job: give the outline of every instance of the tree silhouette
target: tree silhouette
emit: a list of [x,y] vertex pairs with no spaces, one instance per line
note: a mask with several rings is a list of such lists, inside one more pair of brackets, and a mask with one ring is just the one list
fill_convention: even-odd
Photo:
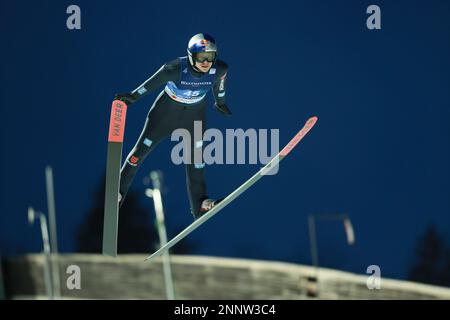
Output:
[[[154,212],[142,206],[139,201],[141,197],[138,192],[132,189],[128,194],[120,210],[119,215],[118,253],[150,253],[156,250],[159,246],[159,237],[156,229],[155,216]],[[103,227],[104,208],[105,178],[104,176],[94,195],[93,204],[87,215],[85,220],[81,225],[78,232],[77,241],[77,251],[85,253],[101,253],[102,249]],[[188,254],[196,248],[195,244],[188,241],[184,240],[172,249],[170,253],[179,254]]]
[[[158,242],[157,235],[152,227],[152,222],[149,211],[140,205],[138,198],[138,194],[132,190],[128,194],[120,210],[119,217],[118,253],[148,253],[152,251]],[[100,253],[102,249],[104,202],[105,183],[103,178],[101,183],[95,192],[93,205],[88,214],[86,219],[82,224],[79,230],[78,235],[77,251],[89,253]]]
[[409,280],[443,286],[450,286],[450,250],[447,246],[443,238],[436,230],[434,226],[430,226],[419,240],[416,247],[416,260],[409,272]]

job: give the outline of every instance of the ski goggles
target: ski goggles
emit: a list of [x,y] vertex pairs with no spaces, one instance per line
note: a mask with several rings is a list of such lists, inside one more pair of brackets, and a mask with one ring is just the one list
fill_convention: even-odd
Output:
[[195,55],[195,61],[201,63],[205,62],[209,62],[211,63],[215,61],[216,57],[216,53],[214,52],[200,52]]

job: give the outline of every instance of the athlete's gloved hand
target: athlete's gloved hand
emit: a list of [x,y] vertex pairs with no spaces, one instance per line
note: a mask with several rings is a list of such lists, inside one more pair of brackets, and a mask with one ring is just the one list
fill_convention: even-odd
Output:
[[216,104],[214,105],[217,110],[217,111],[226,116],[231,116],[232,114],[232,113],[229,108],[228,108],[226,104],[224,104],[218,105]]
[[136,102],[137,99],[131,94],[129,93],[119,93],[117,94],[116,94],[114,99],[117,100],[123,101],[128,107],[135,102]]

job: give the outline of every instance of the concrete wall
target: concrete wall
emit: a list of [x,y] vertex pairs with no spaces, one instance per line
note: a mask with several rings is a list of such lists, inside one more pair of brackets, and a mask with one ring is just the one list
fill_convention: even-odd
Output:
[[[394,280],[382,279],[381,290],[368,290],[366,284],[367,277],[328,269],[321,269],[315,282],[315,270],[310,267],[286,263],[250,260],[193,256],[171,256],[172,268],[177,299],[358,299],[450,299],[450,289]],[[94,299],[165,299],[165,293],[161,259],[151,262],[143,263],[145,255],[122,255],[115,259],[98,255],[78,254],[76,255],[61,255],[59,261],[61,267],[62,291],[64,297],[69,298]],[[9,298],[24,296],[45,296],[45,289],[43,271],[44,260],[42,255],[29,255],[4,261],[4,272],[6,292]],[[66,270],[69,265],[78,265],[81,270],[81,290],[68,290],[66,286]]]

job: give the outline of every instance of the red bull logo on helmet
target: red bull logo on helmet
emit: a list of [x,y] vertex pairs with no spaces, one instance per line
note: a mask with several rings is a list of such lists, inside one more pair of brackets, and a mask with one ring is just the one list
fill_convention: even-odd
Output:
[[203,39],[199,41],[199,43],[201,46],[206,47],[210,45],[210,41],[205,39]]

